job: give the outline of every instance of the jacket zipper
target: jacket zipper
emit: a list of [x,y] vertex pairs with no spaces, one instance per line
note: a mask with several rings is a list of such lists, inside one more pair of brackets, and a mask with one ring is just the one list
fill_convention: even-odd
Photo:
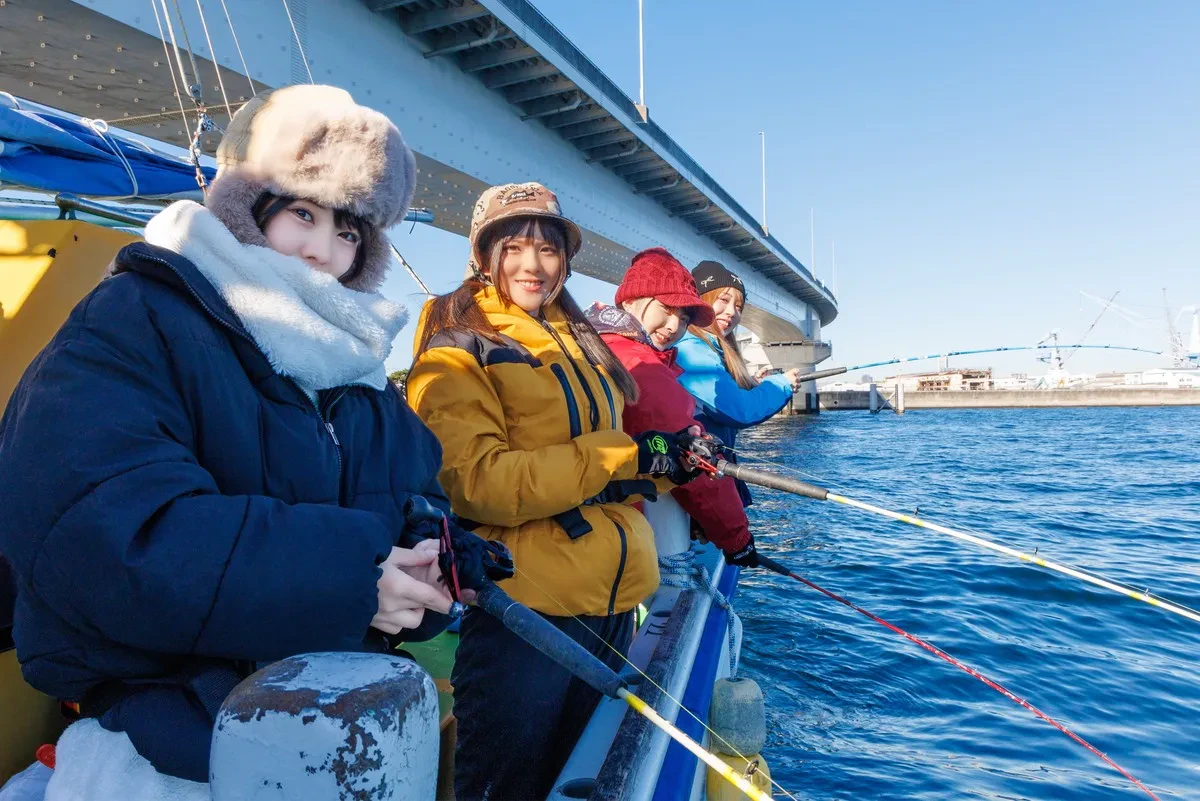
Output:
[[573,440],[582,434],[578,410],[575,396],[564,370],[558,363],[552,363],[549,367],[561,385],[566,400],[570,431],[570,438]]
[[[159,264],[169,269],[177,276],[200,307],[213,319],[224,327],[258,348],[257,344],[249,334],[235,327],[214,312],[176,268],[165,260],[145,254],[139,254],[139,258]],[[338,464],[337,486],[338,487],[339,506],[343,499],[342,485],[343,463],[342,446],[331,423],[326,418],[319,407],[295,381],[288,377],[284,377],[313,408],[333,442]],[[345,393],[345,388],[341,388],[341,392],[327,405],[330,409]]]
[[613,519],[612,522],[618,533],[621,547],[620,558],[617,571],[612,587],[608,609],[608,615],[612,616],[614,613],[619,586],[622,579],[627,557],[627,539],[626,534],[622,526]]
[[615,414],[615,406],[613,396],[608,384],[602,373],[597,368],[596,372],[607,400],[610,417],[611,428],[619,430],[623,427],[616,419]]
[[562,351],[564,356],[571,365],[589,403],[589,417],[592,431],[594,432],[598,429],[599,421],[599,407],[588,383],[578,365],[570,354],[561,338],[548,321],[541,319],[541,324],[553,337]]

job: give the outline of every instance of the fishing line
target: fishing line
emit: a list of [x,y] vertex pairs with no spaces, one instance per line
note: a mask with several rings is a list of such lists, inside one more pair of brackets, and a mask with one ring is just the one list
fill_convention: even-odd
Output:
[[928,529],[1080,580],[1173,613],[1199,623],[1200,612],[1149,593],[1072,566],[1047,560],[1035,554],[1029,554],[980,536],[951,528],[831,492],[826,488],[728,462],[719,458],[715,466],[692,453],[693,458],[702,469],[714,475],[723,474],[754,484],[822,501],[831,501],[922,528]]
[[[1151,592],[1147,589],[1138,589],[1132,585],[1110,579],[1098,573],[1070,565],[1042,559],[1035,549],[1032,555],[990,539],[982,533],[968,528],[952,529],[908,515],[896,512],[834,493],[829,493],[826,498],[814,498],[820,500],[828,500],[919,527],[929,529],[1038,566],[1109,590],[1179,615],[1195,622],[1200,622],[1200,611]],[[848,491],[844,486],[791,466],[747,453],[738,453],[740,457],[767,463]]]
[[[525,578],[568,616],[580,623],[582,627],[614,653],[643,679],[658,690],[668,699],[677,705],[680,709],[702,726],[707,733],[732,751],[734,755],[748,763],[750,760],[718,733],[707,725],[705,721],[700,718],[649,676],[615,647],[588,626],[576,615],[570,612],[564,604],[532,578],[528,573],[515,566],[515,572]],[[773,786],[793,801],[799,800],[772,778],[768,777]]]
[[887,621],[841,596],[791,571],[782,565],[760,554],[759,559],[761,564],[773,571],[796,580],[898,634],[967,673],[1026,709],[1088,750],[1122,775],[1153,799],[1160,800],[1147,786],[1090,743],[1015,693],[952,656],[943,650]]

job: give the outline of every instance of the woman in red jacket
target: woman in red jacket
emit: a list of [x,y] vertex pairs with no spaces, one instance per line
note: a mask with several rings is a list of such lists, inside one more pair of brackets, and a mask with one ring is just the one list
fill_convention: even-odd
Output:
[[[683,265],[664,248],[651,248],[635,255],[616,294],[614,306],[594,305],[586,316],[638,384],[638,402],[626,405],[622,417],[623,430],[632,437],[649,430],[676,431],[699,425],[695,420],[695,400],[676,380],[681,371],[675,365],[675,344],[686,334],[689,325],[708,326],[713,320],[713,310],[699,295],[693,278]],[[749,566],[756,564],[756,554],[745,511],[732,478],[724,477],[714,480],[698,480],[671,490],[671,494],[704,536],[723,551],[728,563]],[[659,542],[660,555],[687,548],[686,541],[667,552]]]

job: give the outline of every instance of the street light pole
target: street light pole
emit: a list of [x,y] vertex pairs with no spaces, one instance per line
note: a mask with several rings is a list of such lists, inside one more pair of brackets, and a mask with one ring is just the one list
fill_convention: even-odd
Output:
[[767,201],[766,178],[765,132],[760,130],[760,134],[762,157],[762,226],[764,235],[769,237],[769,232],[767,218]]
[[643,14],[643,0],[638,0],[639,45],[639,102],[635,106],[641,118],[643,123],[648,122],[648,108],[645,102],[644,57]]

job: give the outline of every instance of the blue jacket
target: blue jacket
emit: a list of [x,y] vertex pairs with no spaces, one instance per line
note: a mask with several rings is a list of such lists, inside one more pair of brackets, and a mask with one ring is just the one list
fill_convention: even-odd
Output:
[[793,396],[791,382],[782,375],[767,376],[755,389],[742,389],[726,369],[720,349],[689,331],[677,346],[676,364],[684,371],[679,380],[698,402],[698,418],[705,426],[707,431],[719,437],[727,445],[734,446],[737,431],[763,422],[779,412]]
[[[684,370],[678,380],[697,401],[697,421],[730,448],[736,448],[736,436],[738,431],[765,421],[780,411],[793,396],[791,382],[781,375],[767,376],[756,388],[747,390],[741,387],[726,369],[720,348],[689,331],[677,346],[676,365]],[[738,488],[744,504],[750,505],[750,495],[743,482],[738,481]]]
[[[321,391],[316,405],[293,382],[275,373],[231,309],[191,262],[169,251],[136,242],[117,254],[117,273],[87,296],[25,373],[0,424],[0,550],[14,568],[18,593],[13,634],[26,681],[55,697],[91,704],[106,728],[127,731],[137,748],[162,771],[206,781],[211,714],[235,681],[260,663],[310,651],[386,648],[383,636],[368,626],[377,609],[378,564],[394,545],[413,545],[403,511],[405,500],[419,494],[448,513],[449,505],[438,484],[441,445],[390,385],[383,391],[356,385]],[[430,613],[415,639],[445,625],[447,619]]]

